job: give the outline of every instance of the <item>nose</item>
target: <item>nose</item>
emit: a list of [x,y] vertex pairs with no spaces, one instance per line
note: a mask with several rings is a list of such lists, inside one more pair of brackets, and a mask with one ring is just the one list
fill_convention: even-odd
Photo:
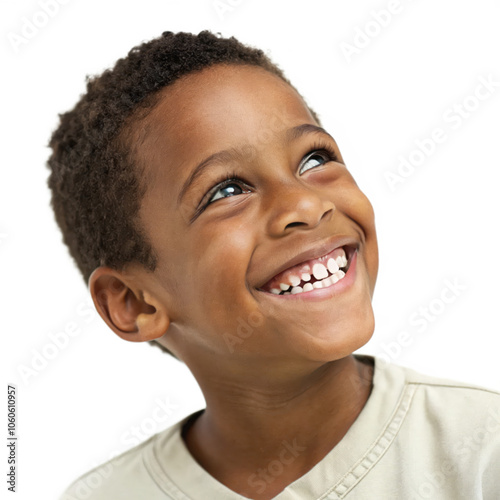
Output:
[[282,185],[280,190],[274,192],[273,198],[268,207],[270,211],[268,230],[269,234],[273,236],[281,236],[297,229],[293,228],[308,230],[316,227],[323,221],[330,220],[335,210],[335,204],[319,192],[306,186],[299,182],[294,182]]

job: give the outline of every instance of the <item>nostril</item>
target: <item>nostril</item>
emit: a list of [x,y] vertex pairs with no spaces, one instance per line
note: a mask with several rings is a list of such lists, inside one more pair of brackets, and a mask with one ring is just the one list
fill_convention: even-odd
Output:
[[293,222],[286,225],[285,229],[294,227],[302,225],[306,225],[306,223],[302,222]]
[[322,219],[324,219],[331,216],[333,213],[334,209],[333,208],[326,211],[325,212],[322,217]]

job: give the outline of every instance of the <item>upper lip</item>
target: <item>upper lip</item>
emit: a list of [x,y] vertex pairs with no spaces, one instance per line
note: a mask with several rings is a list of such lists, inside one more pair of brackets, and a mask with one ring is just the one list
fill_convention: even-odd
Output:
[[291,268],[299,264],[304,263],[310,260],[318,258],[328,254],[337,248],[347,246],[358,248],[358,243],[355,238],[348,236],[336,236],[318,244],[309,247],[285,262],[277,269],[256,288],[260,289],[275,277],[287,269]]

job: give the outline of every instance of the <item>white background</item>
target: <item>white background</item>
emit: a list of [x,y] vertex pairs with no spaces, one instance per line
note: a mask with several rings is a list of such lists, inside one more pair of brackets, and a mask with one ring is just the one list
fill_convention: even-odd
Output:
[[[336,138],[348,167],[375,207],[381,264],[374,301],[376,324],[375,336],[360,352],[393,357],[392,361],[429,374],[466,381],[500,390],[500,371],[498,366],[500,293],[499,178],[500,86],[460,123],[450,118],[454,106],[473,96],[481,77],[500,82],[500,4],[494,0],[401,0],[399,10],[382,29],[373,16],[390,5],[388,0],[349,2],[313,0],[307,2],[247,0],[219,15],[212,1],[160,0],[123,1],[69,0],[33,36],[17,46],[13,41],[27,21],[43,20],[41,2],[1,0],[2,102],[2,160],[0,188],[0,239],[2,332],[5,381],[18,385],[18,498],[54,499],[79,475],[203,406],[203,398],[186,368],[157,349],[119,340],[90,307],[88,292],[61,239],[50,208],[45,163],[49,153],[46,143],[57,122],[57,114],[71,108],[84,90],[84,75],[100,73],[135,46],[166,31],[219,31],[266,50],[318,113],[327,129]],[[388,170],[397,173],[400,156],[408,158],[417,147],[415,141],[428,139],[437,127],[444,129],[447,139],[392,191],[384,175]],[[73,322],[80,333],[55,355],[50,336],[69,328]],[[448,305],[438,301],[448,279],[465,287]],[[418,329],[409,319],[431,303],[435,314]],[[359,44],[366,29],[370,33],[364,48],[347,58],[341,44]],[[31,367],[35,362],[36,374],[21,377],[20,367]],[[409,344],[399,348],[395,342],[404,331]],[[166,413],[158,400],[172,404]],[[42,361],[43,351],[54,359]]]

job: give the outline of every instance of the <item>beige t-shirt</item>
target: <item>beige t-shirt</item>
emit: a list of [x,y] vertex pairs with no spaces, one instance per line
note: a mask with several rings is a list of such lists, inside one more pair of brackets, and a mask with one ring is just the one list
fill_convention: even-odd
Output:
[[[342,499],[357,500],[415,500],[419,499],[450,500],[500,500],[500,393],[473,385],[426,376],[406,368],[387,363],[374,357],[375,366],[372,392],[365,406],[343,439],[313,468],[273,498],[280,500],[316,499],[327,500]],[[189,453],[179,433],[187,418],[79,478],[67,490],[60,500],[167,500],[240,500],[246,498],[229,489],[206,472]],[[270,463],[264,474],[249,477],[250,485],[260,492],[298,452],[294,442],[286,443],[287,451],[280,459]]]

